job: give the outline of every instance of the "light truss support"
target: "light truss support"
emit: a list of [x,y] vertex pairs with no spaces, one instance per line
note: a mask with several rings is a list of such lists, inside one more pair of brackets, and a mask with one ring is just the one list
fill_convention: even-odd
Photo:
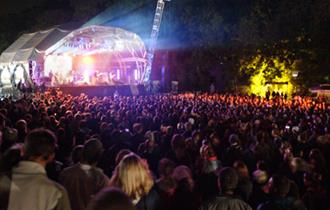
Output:
[[152,66],[154,55],[155,50],[159,33],[161,23],[164,9],[165,3],[170,1],[172,0],[158,0],[157,4],[151,33],[151,37],[148,49],[147,56],[147,64],[145,68],[143,79],[143,83],[148,84],[150,81]]

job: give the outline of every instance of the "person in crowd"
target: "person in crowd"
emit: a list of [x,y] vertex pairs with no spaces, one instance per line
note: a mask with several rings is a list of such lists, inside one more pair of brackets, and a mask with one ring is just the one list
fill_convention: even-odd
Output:
[[115,165],[117,166],[125,156],[130,154],[133,152],[127,149],[123,149],[119,151],[116,156],[115,161]]
[[192,161],[190,156],[187,150],[185,140],[183,136],[184,135],[177,134],[175,135],[174,135],[171,141],[171,146],[172,152],[169,156],[169,160],[170,159],[176,163],[178,165],[186,165],[190,167],[192,167]]
[[229,141],[230,145],[225,152],[224,157],[224,165],[228,166],[232,166],[233,165],[235,161],[242,160],[244,152],[243,150],[244,150],[242,146],[241,140],[240,140],[238,135],[236,134],[231,134],[229,137]]
[[144,142],[144,137],[143,130],[144,132],[143,124],[139,123],[135,123],[133,126],[133,132],[134,134],[132,138],[131,139],[131,143],[133,151],[137,152],[138,150],[139,145]]
[[5,173],[9,171],[15,166],[22,160],[22,149],[23,145],[21,144],[18,144],[14,145],[5,152],[0,158],[0,173]]
[[251,208],[256,209],[260,203],[265,202],[268,198],[267,194],[266,193],[267,185],[269,177],[268,171],[267,168],[267,164],[263,161],[258,161],[256,165],[258,165],[256,167],[257,169],[253,172],[253,176],[252,180],[253,184],[253,189],[252,193],[250,197],[249,204],[253,207]]
[[180,165],[175,168],[172,175],[177,184],[177,186],[174,194],[173,209],[178,210],[192,210],[196,209],[197,210],[200,204],[200,201],[195,190],[195,182],[192,176],[192,172],[190,168],[189,167],[184,165]]
[[225,210],[223,209],[230,210],[252,210],[252,208],[246,203],[242,200],[238,198],[235,198],[235,194],[234,193],[237,187],[239,179],[237,172],[233,168],[227,167],[225,167],[220,170],[218,178],[218,183],[220,191],[221,194],[210,200],[203,203],[200,209],[201,210]]
[[292,180],[293,180],[298,187],[300,192],[303,190],[304,186],[304,173],[309,171],[309,168],[306,161],[305,162],[302,158],[294,157],[290,162],[290,171],[291,173],[287,176]]
[[151,170],[153,171],[157,171],[157,165],[160,159],[160,153],[159,146],[156,141],[155,135],[151,134],[147,136],[147,138],[144,142],[139,145],[137,154],[148,161],[148,164]]
[[82,155],[84,146],[82,145],[78,145],[74,147],[71,153],[71,159],[72,165],[77,164],[82,161]]
[[27,122],[23,119],[21,119],[16,122],[16,128],[18,132],[17,141],[18,142],[23,143],[26,135],[27,135],[28,131]]
[[291,184],[290,180],[286,177],[282,175],[277,175],[275,174],[269,179],[267,189],[269,197],[267,201],[263,203],[260,204],[257,209],[259,210],[274,209],[283,209],[288,210],[293,209],[293,203],[292,201],[288,199],[288,194],[290,190]]
[[225,167],[220,170],[218,178],[218,184],[220,191],[220,196],[217,196],[212,199],[209,200],[204,202],[201,207],[200,210],[220,210],[225,209],[229,210],[233,209],[238,210],[252,210],[252,208],[246,203],[242,200],[238,198],[235,198],[235,194],[234,193],[237,187],[238,182],[239,178],[237,173],[234,168],[227,167]]
[[123,191],[117,188],[116,188],[109,187],[105,188],[95,195],[88,205],[87,210],[135,210],[135,208],[130,199]]
[[119,188],[129,196],[132,202],[138,210],[156,210],[161,209],[161,205],[160,198],[157,188],[154,183],[151,173],[146,162],[137,155],[132,153],[125,156],[120,162],[115,169],[114,173],[110,181],[110,186]]
[[103,173],[101,169],[97,168],[96,166],[103,152],[103,147],[101,142],[97,139],[89,139],[83,147],[81,161],[78,163],[68,168],[64,169],[60,175],[59,181],[68,191],[72,209],[75,210],[86,209],[87,205],[91,198],[103,188],[109,184],[109,180],[107,176]]
[[8,113],[7,112],[7,110],[3,109],[5,110],[0,110],[3,112],[0,112],[0,126],[1,138],[0,143],[1,147],[1,151],[4,152],[16,143],[17,137],[17,130],[9,125],[10,122],[6,116],[4,114]]
[[175,168],[175,166],[174,162],[166,158],[164,158],[160,160],[158,164],[158,170],[159,178],[156,183],[157,183],[158,188],[163,192],[170,197],[174,194],[176,187],[177,183],[176,182],[172,176]]
[[202,170],[201,172],[206,174],[209,173],[215,172],[219,167],[220,169],[221,164],[212,146],[211,142],[204,140],[201,147],[200,148],[200,157],[202,162],[203,160],[202,166]]
[[68,196],[66,190],[60,185],[47,178],[45,167],[48,163],[52,162],[55,156],[56,136],[49,130],[40,128],[40,129],[31,130],[26,137],[22,150],[23,155],[22,159],[17,166],[14,166],[8,174],[7,178],[1,178],[1,190],[0,188],[1,200],[0,205],[2,209],[14,210],[21,209],[48,210],[71,210]]
[[174,194],[176,190],[177,186],[177,182],[175,180],[172,176],[173,172],[174,172],[175,164],[170,160],[166,158],[164,158],[159,161],[158,168],[158,177],[159,177],[156,181],[157,188],[159,189],[159,193],[161,198],[163,207],[162,209],[173,209],[173,207],[174,201],[173,203]]
[[321,184],[322,182],[321,175],[316,173],[310,173],[308,172],[304,174],[304,181],[305,189],[302,196],[302,199],[308,210],[325,210],[330,208],[329,201],[328,203],[327,193],[325,187]]
[[233,166],[233,167],[236,171],[239,177],[239,179],[235,194],[239,196],[240,196],[241,199],[247,202],[248,202],[252,193],[253,189],[253,185],[250,179],[249,171],[245,163],[241,161],[236,161]]

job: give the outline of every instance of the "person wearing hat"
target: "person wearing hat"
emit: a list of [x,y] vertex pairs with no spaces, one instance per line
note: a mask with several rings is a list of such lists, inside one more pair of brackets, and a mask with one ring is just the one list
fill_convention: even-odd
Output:
[[218,177],[218,184],[220,191],[220,195],[215,197],[212,199],[203,203],[200,209],[201,210],[252,210],[252,208],[246,203],[242,200],[235,197],[234,193],[237,187],[239,179],[238,175],[235,169],[234,169],[230,167],[225,167],[220,170]]
[[94,138],[87,141],[83,147],[81,161],[78,163],[68,168],[64,169],[60,175],[59,181],[68,191],[72,209],[77,210],[85,209],[92,196],[99,192],[100,190],[108,185],[109,181],[108,177],[104,174],[102,170],[96,167],[97,164],[103,152],[103,148],[102,144],[99,140]]

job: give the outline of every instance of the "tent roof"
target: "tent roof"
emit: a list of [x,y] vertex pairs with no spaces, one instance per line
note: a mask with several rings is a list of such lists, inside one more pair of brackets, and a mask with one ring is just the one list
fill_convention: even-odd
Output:
[[55,43],[64,37],[72,31],[70,30],[63,29],[59,27],[61,26],[57,26],[50,29],[36,32],[34,33],[27,33],[22,35],[11,45],[1,54],[0,59],[0,63],[8,63],[24,61],[31,59],[37,60],[45,51],[47,49]]
[[[157,3],[157,0],[142,0],[136,1],[122,0],[112,5],[85,23],[82,27],[94,25],[111,26],[120,28],[136,33],[144,42],[148,47],[150,44],[150,39],[155,11]],[[172,11],[173,11],[173,2],[165,4],[162,21],[157,42],[157,49],[168,49],[178,47],[180,46],[180,34],[174,31],[173,23],[173,19],[175,16]]]
[[46,50],[46,55],[51,54],[59,54],[82,55],[95,54],[105,52],[115,53],[128,52],[134,52],[134,55],[138,57],[145,57],[145,47],[143,42],[140,37],[136,34],[132,32],[127,31],[120,28],[109,27],[94,25],[89,26],[81,28],[73,31],[55,44],[50,47]]
[[153,0],[141,0],[132,4],[126,4],[121,1],[113,5],[97,15],[84,24],[83,27],[94,25],[99,25],[117,27],[133,32],[140,36],[145,42],[150,38],[151,29],[153,21],[155,9],[156,7],[157,1]]

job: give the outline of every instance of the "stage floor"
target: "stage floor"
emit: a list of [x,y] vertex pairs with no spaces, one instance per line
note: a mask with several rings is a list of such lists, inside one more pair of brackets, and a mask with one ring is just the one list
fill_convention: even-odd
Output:
[[145,87],[142,85],[102,85],[98,86],[62,86],[54,87],[52,88],[57,88],[61,90],[64,93],[70,94],[74,96],[78,96],[82,94],[83,93],[89,96],[98,96],[96,97],[112,96],[116,93],[120,95],[130,96],[135,95],[145,95],[146,93]]
[[[110,96],[114,96],[116,92],[116,94],[127,96],[138,95],[144,95],[148,94],[148,93],[143,85],[102,85],[98,86],[62,86],[50,87],[46,87],[46,89],[51,88],[59,89],[60,90],[64,93],[73,95],[74,96],[78,96],[82,94],[83,93],[87,95],[92,97],[95,96],[99,97]],[[0,97],[8,97],[10,96],[14,98],[19,98],[24,94],[16,88],[11,87],[13,86],[6,85],[8,86],[4,86],[0,87]]]

